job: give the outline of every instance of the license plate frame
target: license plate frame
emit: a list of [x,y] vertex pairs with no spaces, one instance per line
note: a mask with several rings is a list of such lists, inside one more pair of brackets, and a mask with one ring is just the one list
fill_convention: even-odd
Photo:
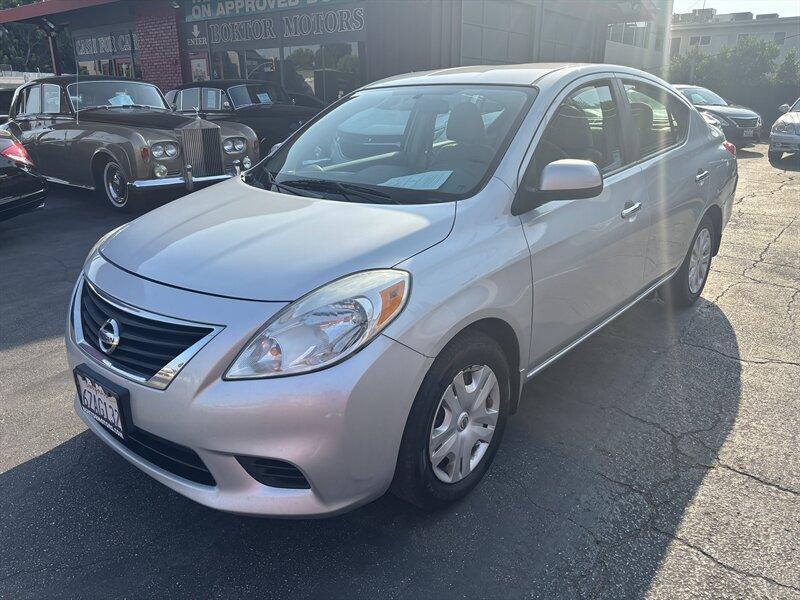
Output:
[[[119,441],[125,442],[129,431],[130,423],[130,399],[128,390],[115,384],[84,365],[78,365],[73,372],[75,385],[78,393],[78,400],[81,408],[86,415],[92,418]],[[113,424],[107,419],[86,407],[84,403],[84,389],[92,385],[105,395],[115,401],[119,419],[119,424]],[[81,377],[90,384],[82,388],[80,381]],[[106,400],[101,400],[105,404]]]
[[743,137],[746,138],[750,138],[754,137],[754,130],[752,129],[745,129],[743,132]]

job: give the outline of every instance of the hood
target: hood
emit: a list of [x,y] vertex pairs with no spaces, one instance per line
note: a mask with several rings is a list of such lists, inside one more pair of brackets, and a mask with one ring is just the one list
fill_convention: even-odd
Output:
[[283,117],[287,116],[306,120],[317,114],[319,111],[312,108],[304,107],[286,103],[274,103],[272,104],[261,104],[248,106],[236,109],[237,113],[244,116],[253,117],[275,118],[279,116]]
[[188,290],[242,299],[266,301],[290,301],[337,278],[360,270],[391,267],[445,239],[451,230],[455,216],[456,202],[405,206],[352,203],[281,194],[254,188],[235,178],[174,201],[136,219],[100,247],[101,254],[117,266],[148,279]]
[[720,115],[724,117],[745,118],[754,118],[760,116],[754,111],[745,107],[734,105],[723,106],[701,105],[697,105],[698,110]]
[[93,108],[80,111],[80,121],[114,124],[132,127],[172,130],[185,125],[193,121],[195,117],[188,117],[167,110],[132,108]]
[[796,124],[800,123],[800,111],[790,111],[781,115],[775,122],[776,123],[782,122],[787,123],[792,123]]

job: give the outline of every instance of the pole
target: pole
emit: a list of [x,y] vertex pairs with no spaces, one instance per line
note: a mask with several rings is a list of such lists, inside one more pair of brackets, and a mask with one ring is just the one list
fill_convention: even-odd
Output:
[[48,43],[50,52],[53,70],[54,74],[58,76],[62,74],[60,63],[60,58],[58,48],[55,39],[58,33],[48,31],[47,34]]

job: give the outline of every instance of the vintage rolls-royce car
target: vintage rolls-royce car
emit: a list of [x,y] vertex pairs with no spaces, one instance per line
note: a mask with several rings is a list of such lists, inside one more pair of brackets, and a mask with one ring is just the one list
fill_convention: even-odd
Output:
[[157,86],[140,81],[98,77],[59,76],[40,79],[18,88],[12,103],[9,122],[3,125],[20,140],[44,176],[50,181],[96,190],[114,209],[124,209],[135,205],[145,192],[164,188],[187,192],[200,185],[206,185],[229,178],[241,168],[247,169],[258,157],[258,141],[252,129],[240,123],[210,122],[194,116],[173,113]]
[[257,134],[262,155],[267,154],[274,144],[284,141],[287,137],[319,112],[323,106],[314,106],[302,105],[276,83],[254,80],[215,80],[185,84],[167,93],[166,98],[178,113],[193,115],[199,112],[200,117],[213,121],[234,121],[251,127]]

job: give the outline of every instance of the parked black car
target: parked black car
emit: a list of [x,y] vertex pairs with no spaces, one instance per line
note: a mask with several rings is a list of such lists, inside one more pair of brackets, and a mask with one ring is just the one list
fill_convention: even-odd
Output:
[[47,182],[37,171],[33,162],[23,146],[10,132],[0,129],[0,220],[4,220],[24,212],[44,207],[48,188]]
[[201,118],[213,121],[237,122],[248,126],[256,132],[259,140],[262,155],[266,155],[274,144],[284,141],[289,135],[318,113],[322,106],[315,106],[291,96],[280,86],[274,83],[256,80],[214,80],[186,84],[166,94],[166,98],[176,111],[186,114],[199,114]]
[[759,140],[761,136],[762,122],[760,115],[751,109],[741,106],[731,104],[720,96],[712,91],[702,87],[689,85],[674,85],[698,110],[709,114],[719,121],[727,140],[731,142],[738,147],[749,145]]

